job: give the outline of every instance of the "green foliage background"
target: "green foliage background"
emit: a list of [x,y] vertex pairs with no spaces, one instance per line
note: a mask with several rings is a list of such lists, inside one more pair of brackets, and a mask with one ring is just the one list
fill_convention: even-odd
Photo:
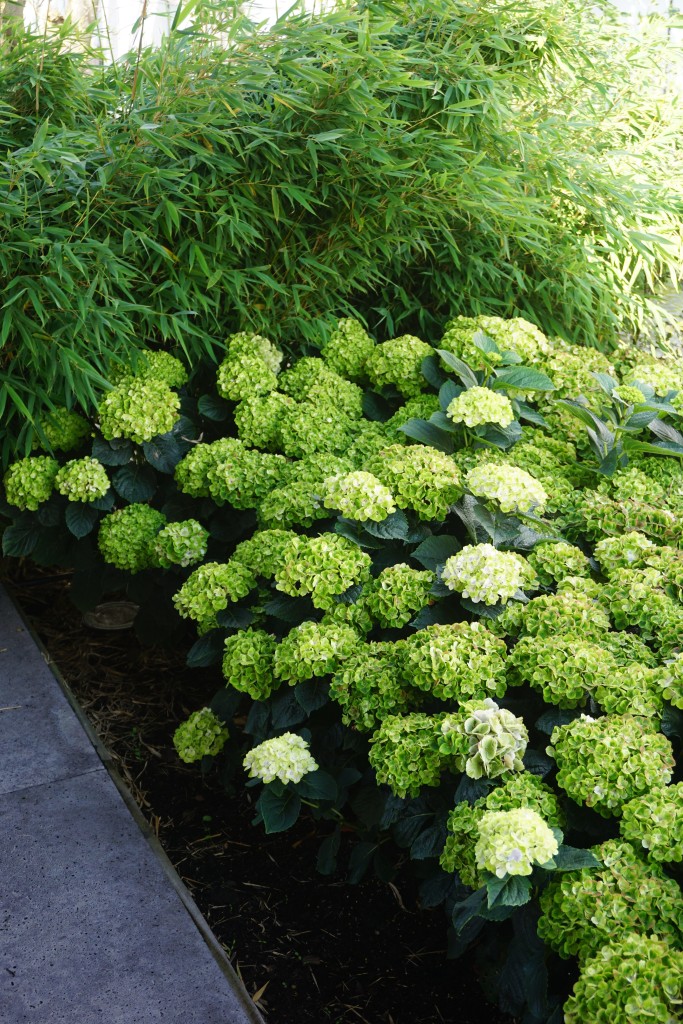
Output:
[[639,295],[661,272],[673,273],[678,261],[681,196],[675,107],[651,85],[663,56],[657,45],[634,45],[611,14],[583,0],[388,1],[350,5],[319,17],[294,12],[261,33],[231,5],[203,6],[189,29],[181,17],[162,47],[107,66],[66,27],[50,38],[17,35],[0,43],[0,416],[4,457],[30,442],[32,418],[52,401],[92,408],[111,367],[147,345],[182,348],[191,360],[219,354],[227,332],[247,327],[270,336],[291,351],[318,346],[337,317],[357,311],[381,337],[410,330],[434,340],[448,315],[459,313],[524,314],[550,332],[593,345],[608,346],[620,325],[637,326],[646,307]]

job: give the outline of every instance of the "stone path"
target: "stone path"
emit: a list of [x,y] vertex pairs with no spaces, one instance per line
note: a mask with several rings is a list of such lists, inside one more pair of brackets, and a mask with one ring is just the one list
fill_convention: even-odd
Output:
[[145,826],[129,795],[105,765],[107,754],[86,732],[41,651],[0,586],[0,1022],[6,1024],[264,1024],[178,876]]

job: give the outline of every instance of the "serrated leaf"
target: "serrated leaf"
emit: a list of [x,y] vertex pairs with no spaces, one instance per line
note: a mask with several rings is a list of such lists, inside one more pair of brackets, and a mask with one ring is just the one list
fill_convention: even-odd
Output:
[[109,466],[121,466],[127,464],[133,456],[134,448],[132,442],[127,439],[114,439],[111,441],[106,441],[99,437],[94,440],[92,448],[92,454],[102,465]]
[[499,348],[495,341],[481,329],[478,329],[472,336],[471,340],[474,345],[486,354],[494,353],[499,354],[500,352]]
[[164,474],[173,474],[176,466],[183,456],[184,452],[183,448],[171,434],[167,434],[156,437],[142,446],[145,457],[152,468]]
[[92,508],[90,505],[78,502],[69,502],[65,510],[65,521],[68,529],[76,538],[80,539],[88,535],[93,529],[99,518],[99,514],[97,510]]
[[317,800],[334,802],[338,795],[338,788],[334,778],[327,772],[320,769],[305,775],[295,786],[296,792],[305,800]]
[[512,389],[523,391],[536,391],[547,392],[554,391],[555,387],[551,379],[545,374],[537,370],[522,366],[499,367],[494,371],[495,376],[490,385],[493,391]]
[[515,399],[513,405],[516,410],[518,419],[546,428],[548,425],[546,420],[541,414],[526,403]]
[[489,909],[496,907],[517,907],[525,904],[531,899],[531,882],[528,877],[516,875],[505,875],[502,879],[495,877],[489,878],[486,883],[487,899],[487,905]]
[[669,424],[660,419],[653,419],[649,424],[651,432],[662,440],[672,442],[683,447],[683,435]]
[[40,537],[40,529],[35,522],[18,520],[5,529],[2,535],[2,550],[4,555],[14,557],[26,557],[32,553]]
[[464,900],[456,903],[452,910],[451,919],[453,927],[459,935],[470,920],[477,917],[486,904],[487,892],[486,888],[482,887],[471,894]]
[[329,700],[329,684],[323,681],[313,679],[297,684],[294,689],[294,693],[297,701],[305,712],[308,714],[323,707]]
[[323,840],[319,848],[316,860],[316,868],[319,873],[325,876],[333,874],[337,867],[337,858],[341,841],[341,832],[338,828],[329,836]]
[[601,862],[590,850],[571,847],[572,846],[561,845],[557,854],[553,857],[554,865],[553,870],[562,872],[567,871],[581,870],[587,868],[595,868],[600,866]]
[[216,664],[222,660],[225,638],[224,632],[217,630],[212,630],[197,640],[192,646],[187,654],[186,663],[189,668],[206,667]]
[[131,463],[117,470],[112,479],[112,484],[117,493],[125,500],[131,503],[145,503],[154,495],[157,485],[155,473],[149,465]]
[[292,597],[288,595],[282,595],[274,598],[265,604],[263,608],[265,613],[287,623],[299,624],[308,619],[315,617],[317,613],[310,599],[306,597],[302,598]]
[[494,424],[489,424],[475,429],[477,436],[503,450],[507,450],[521,439],[523,431],[521,425],[516,421],[514,421],[506,427],[502,428]]
[[447,454],[452,454],[455,449],[455,441],[453,436],[448,432],[427,421],[419,419],[411,419],[399,428],[408,437],[421,443],[435,448]]
[[479,386],[480,381],[473,370],[462,360],[447,350],[437,349],[436,351],[443,361],[450,369],[454,370],[462,381],[466,388]]
[[435,824],[425,829],[419,834],[410,847],[410,857],[414,860],[420,860],[439,857],[443,850],[448,832],[443,824]]
[[335,532],[345,537],[362,548],[366,548],[369,550],[380,550],[384,548],[384,544],[381,540],[366,533],[359,523],[342,518],[338,518],[334,527]]
[[200,414],[211,421],[217,422],[221,422],[228,418],[230,411],[230,407],[227,401],[217,395],[209,394],[204,394],[198,399],[197,408]]
[[427,569],[434,571],[438,565],[443,565],[449,557],[461,550],[462,544],[456,537],[448,535],[429,536],[425,541],[423,541],[410,555]]
[[301,809],[301,797],[292,789],[286,788],[283,793],[278,794],[266,785],[256,805],[263,820],[266,833],[271,834],[285,831],[296,823]]
[[285,729],[303,722],[307,716],[306,712],[301,706],[291,688],[287,688],[284,692],[280,692],[274,695],[271,701],[271,717],[273,728],[278,729]]
[[441,408],[444,412],[448,407],[453,399],[459,396],[465,390],[460,386],[456,385],[455,382],[449,379],[443,383],[439,390],[439,401]]
[[598,383],[603,391],[609,396],[611,396],[614,389],[618,386],[618,382],[608,374],[594,371],[589,371],[591,375]]
[[409,533],[409,524],[405,513],[399,509],[380,522],[374,522],[370,520],[364,523],[364,530],[373,537],[383,540],[405,540]]
[[352,884],[357,884],[364,878],[372,862],[373,857],[378,847],[376,843],[365,841],[356,843],[351,852],[349,863],[348,881]]

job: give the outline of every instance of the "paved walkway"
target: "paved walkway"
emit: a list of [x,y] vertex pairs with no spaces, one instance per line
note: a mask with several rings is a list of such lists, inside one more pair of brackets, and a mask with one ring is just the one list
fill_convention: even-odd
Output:
[[149,832],[145,836],[131,799],[106,767],[107,753],[94,746],[35,641],[0,586],[0,1023],[14,1024],[262,1024],[262,1020],[183,885]]

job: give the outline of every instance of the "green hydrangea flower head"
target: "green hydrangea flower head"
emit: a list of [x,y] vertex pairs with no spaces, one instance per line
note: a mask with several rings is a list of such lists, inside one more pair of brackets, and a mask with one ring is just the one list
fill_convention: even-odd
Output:
[[639,843],[647,852],[650,859],[662,863],[678,863],[683,861],[683,782],[678,784],[655,789],[624,804],[620,826],[621,835],[635,844]]
[[154,547],[158,532],[167,525],[166,517],[159,511],[147,505],[135,503],[104,516],[101,522],[98,535],[98,545],[104,560],[117,568],[134,574],[157,564]]
[[418,631],[406,639],[403,649],[404,672],[411,685],[428,692],[438,699],[463,701],[491,696],[503,697],[506,689],[506,644],[480,623],[459,622],[454,624],[432,625]]
[[341,706],[343,723],[362,732],[374,731],[389,715],[399,715],[415,709],[416,695],[402,679],[395,643],[372,643],[358,646],[333,677],[330,687],[330,698]]
[[620,668],[615,663],[615,670],[612,674],[602,679],[595,688],[594,697],[606,714],[611,715],[631,714],[635,716],[660,718],[663,710],[663,695],[661,689],[661,676],[657,669],[633,662]]
[[243,442],[235,438],[228,437],[220,439],[209,444],[201,443],[196,444],[181,460],[175,467],[174,478],[180,490],[184,493],[194,497],[208,497],[210,492],[208,472],[221,462],[229,458],[239,458],[244,448]]
[[620,813],[624,803],[655,788],[669,785],[674,761],[670,740],[655,730],[649,720],[636,718],[630,715],[609,715],[596,720],[583,714],[569,724],[555,727],[547,752],[558,762],[557,783],[576,802],[593,808],[604,817]]
[[225,642],[222,666],[223,676],[227,684],[240,692],[246,693],[255,701],[266,701],[279,684],[274,675],[274,657],[277,644],[276,638],[263,630],[247,628],[227,638]]
[[395,795],[401,798],[417,796],[423,786],[439,786],[441,773],[448,763],[439,752],[438,745],[442,716],[432,716],[419,712],[404,715],[393,715],[386,717],[371,738],[369,756],[370,765],[375,770],[377,782],[387,784]]
[[475,889],[482,884],[474,853],[479,834],[478,828],[483,812],[480,800],[474,806],[464,801],[457,804],[450,813],[447,820],[448,835],[439,861],[442,868],[447,873],[456,872],[463,884]]
[[466,545],[459,553],[447,559],[441,574],[444,584],[450,589],[457,592],[476,603],[483,603],[490,606],[500,603],[506,603],[515,594],[522,584],[523,567],[518,557],[512,553],[499,551],[490,544]]
[[5,496],[8,503],[22,510],[36,511],[53,494],[55,479],[60,467],[56,460],[48,456],[31,456],[11,464],[4,477]]
[[399,429],[411,419],[420,419],[429,420],[434,413],[440,411],[440,406],[437,394],[421,394],[409,399],[387,420],[382,424],[385,434],[393,441],[407,442],[407,436]]
[[658,675],[658,683],[663,697],[675,707],[683,709],[683,657],[678,655],[659,668]]
[[378,625],[387,628],[400,628],[408,624],[415,614],[429,603],[429,594],[435,578],[431,571],[421,571],[413,569],[404,563],[399,563],[383,570],[376,579],[372,580],[366,587],[365,606]]
[[635,663],[647,668],[653,668],[657,666],[658,660],[653,651],[648,648],[641,638],[632,633],[622,632],[609,632],[600,637],[598,642],[604,649],[609,650],[618,665],[627,666]]
[[345,453],[351,442],[354,428],[353,423],[330,402],[319,404],[304,402],[287,409],[283,415],[279,430],[281,449],[284,454],[293,458],[302,459],[317,453]]
[[570,397],[575,398],[580,394],[588,394],[599,387],[591,372],[600,372],[614,375],[614,369],[606,356],[599,351],[578,345],[565,345],[561,347],[556,345],[543,361],[543,368],[555,385],[556,393],[553,397]]
[[275,574],[275,583],[278,590],[295,597],[310,595],[315,607],[325,610],[331,608],[339,597],[353,586],[369,578],[371,561],[370,556],[351,541],[339,535],[326,533],[314,538],[298,537],[292,540],[283,553],[283,559]]
[[536,572],[540,583],[544,586],[550,586],[568,576],[588,576],[590,570],[588,557],[577,547],[564,541],[548,541],[537,544],[526,558]]
[[376,346],[366,361],[365,370],[372,383],[378,388],[393,386],[408,399],[427,389],[427,383],[421,371],[421,365],[424,359],[434,353],[432,347],[415,336],[406,334]]
[[404,446],[392,444],[366,463],[365,470],[373,474],[390,490],[399,508],[414,510],[422,520],[444,520],[451,506],[456,503],[463,494],[462,477],[454,461],[447,455],[427,446],[419,445]]
[[228,730],[225,725],[214,713],[210,708],[206,707],[191,714],[188,719],[177,728],[173,737],[174,746],[180,758],[187,763],[192,763],[200,760],[206,756],[216,756],[223,748],[229,736]]
[[173,598],[173,604],[182,617],[193,619],[197,624],[198,633],[203,634],[218,626],[217,614],[227,608],[229,603],[234,603],[247,596],[256,584],[255,575],[242,563],[232,560],[227,563],[208,562],[198,567],[189,577]]
[[656,864],[646,862],[645,857],[626,841],[613,839],[591,849],[602,866],[596,868],[566,872],[551,881],[540,896],[541,916],[537,925],[539,937],[564,958],[576,956],[582,962],[595,955],[606,942],[619,939],[629,932],[650,933],[670,945],[680,948],[683,937],[683,904],[680,887]]
[[[321,624],[326,625],[334,623],[347,625],[351,627],[360,635],[364,636],[371,632],[375,625],[367,609],[362,593],[361,598],[354,603],[348,604],[341,601],[326,611],[321,620]],[[396,651],[396,643],[393,647]]]
[[611,616],[617,628],[639,627],[641,638],[651,641],[662,657],[678,649],[683,628],[683,610],[678,602],[667,594],[664,588],[665,580],[662,573],[652,567],[641,570],[613,570],[609,583],[603,590],[609,605]]
[[472,340],[475,332],[482,331],[495,341],[501,351],[511,350],[516,352],[525,363],[537,363],[542,356],[549,354],[551,347],[549,341],[535,325],[520,317],[507,319],[495,316],[481,315],[474,318],[458,316],[446,324],[446,333],[438,346],[452,352],[469,364],[480,365],[482,354]]
[[277,452],[281,445],[281,430],[286,414],[295,408],[296,404],[293,399],[277,391],[273,391],[266,395],[249,395],[241,400],[234,411],[234,420],[240,440],[247,446]]
[[233,359],[238,360],[246,356],[257,356],[263,360],[271,372],[275,374],[279,373],[283,358],[282,352],[266,337],[246,331],[241,331],[228,336],[225,343],[228,356]]
[[673,950],[652,936],[630,933],[615,942],[609,942],[598,951],[595,956],[584,964],[572,994],[564,1006],[564,1024],[584,1024],[589,1021],[593,1024],[671,1024],[680,1019],[680,1007],[683,1000],[683,952]]
[[455,423],[463,423],[470,428],[487,424],[496,424],[503,428],[507,427],[514,421],[514,414],[511,402],[506,396],[484,387],[475,386],[463,392],[451,401],[446,411],[446,415]]
[[501,708],[489,697],[483,700],[467,702],[458,714],[446,716],[441,725],[442,737],[439,744],[440,752],[457,756],[464,747],[464,771],[471,779],[494,778],[525,770],[522,760],[528,741],[528,733],[522,719],[515,716],[509,711]]
[[288,482],[290,470],[288,461],[282,456],[257,451],[243,447],[234,448],[230,454],[209,466],[206,471],[210,496],[219,504],[226,502],[238,509],[256,508],[271,491],[284,485]]
[[355,630],[344,624],[325,624],[307,621],[290,631],[277,647],[274,656],[274,673],[276,678],[288,681],[291,685],[313,678],[333,674],[345,660],[351,657],[358,648],[359,638]]
[[307,402],[311,393],[314,389],[323,388],[331,382],[335,383],[341,379],[338,374],[331,370],[322,358],[305,356],[299,359],[282,373],[279,383],[281,391],[300,402]]
[[500,878],[510,875],[526,876],[531,874],[534,866],[547,864],[558,852],[558,842],[552,830],[535,810],[528,808],[520,808],[507,811],[486,811],[478,823],[479,836],[475,848],[476,867],[490,872]]
[[242,562],[255,576],[260,576],[267,579],[273,577],[283,558],[284,553],[290,543],[297,535],[293,531],[280,529],[257,530],[252,537],[237,544],[230,561]]
[[144,362],[142,359],[136,369],[135,376],[146,380],[153,379],[161,382],[172,388],[180,388],[188,382],[188,373],[180,360],[164,350],[144,352]]
[[646,399],[642,391],[638,388],[632,385],[620,385],[612,390],[612,396],[617,398],[623,403],[627,405],[635,405],[643,403]]
[[[56,408],[40,419],[40,426],[44,433],[50,451],[68,451],[78,448],[85,439],[90,435],[91,429],[88,421],[75,411],[64,408]],[[40,442],[39,438],[34,438],[33,447],[45,450],[45,446]]]
[[614,501],[596,491],[585,491],[576,513],[580,521],[580,532],[590,539],[598,541],[605,536],[619,536],[632,531],[637,531],[652,538],[659,543],[680,542],[681,536],[681,526],[677,517],[671,510],[641,501],[635,500]]
[[332,334],[322,353],[322,357],[331,370],[343,377],[353,381],[362,380],[365,375],[365,364],[372,354],[375,346],[374,341],[358,321],[352,318],[338,319],[336,330]]
[[325,480],[331,476],[338,475],[343,475],[352,471],[354,466],[350,459],[345,455],[339,456],[327,453],[315,453],[291,464],[291,481],[295,483],[305,483],[321,492]]
[[329,518],[329,513],[324,507],[322,486],[304,482],[290,482],[286,486],[275,488],[262,499],[258,508],[258,518],[260,526],[268,530],[278,530],[289,531],[291,527],[307,528],[317,521]]
[[122,382],[106,394],[100,403],[98,412],[100,430],[106,441],[126,437],[139,445],[171,430],[179,416],[180,402],[178,395],[162,381],[151,378],[125,378]]
[[326,508],[339,510],[344,517],[361,522],[372,521],[381,522],[396,510],[396,504],[390,491],[373,474],[362,471],[355,471],[348,474],[331,476],[324,483],[324,503]]
[[511,683],[526,683],[542,693],[545,702],[563,708],[571,709],[584,706],[590,692],[600,685],[608,685],[611,675],[619,670],[611,653],[596,644],[583,641],[579,633],[554,636],[527,636],[520,639],[510,655],[510,663],[516,670]]
[[477,806],[481,805],[491,811],[509,810],[522,807],[534,809],[551,827],[562,829],[564,825],[564,814],[554,790],[536,775],[526,771],[510,775],[484,798],[477,802]]
[[289,731],[279,736],[266,740],[248,752],[243,763],[251,778],[257,778],[266,784],[278,780],[284,784],[300,782],[307,774],[317,771],[319,766],[311,754],[308,744],[302,737]]
[[156,537],[154,548],[157,564],[165,568],[175,565],[186,567],[202,561],[206,554],[209,534],[195,518],[182,521],[170,523],[162,529]]
[[466,485],[469,491],[476,496],[495,501],[503,512],[516,512],[524,514],[534,510],[540,514],[544,511],[548,498],[548,494],[535,478],[523,470],[511,465],[501,464],[483,464],[471,469],[466,476]]
[[108,492],[110,484],[107,473],[103,465],[96,459],[92,457],[85,457],[80,459],[70,460],[64,466],[60,468],[54,479],[55,489],[70,501],[88,503],[103,497]]
[[390,438],[384,424],[365,420],[354,425],[352,441],[344,454],[345,458],[349,461],[351,469],[363,469],[368,461],[376,457],[390,443]]
[[265,360],[256,354],[247,354],[237,355],[229,353],[219,366],[217,373],[216,384],[217,391],[221,397],[234,402],[239,402],[248,396],[259,395],[265,395],[276,390],[278,383],[277,376],[270,368]]
[[640,469],[634,466],[630,466],[627,468],[618,470],[611,478],[607,478],[596,487],[599,492],[609,494],[613,499],[619,502],[625,502],[640,501],[651,504],[657,504],[665,499],[665,490]]
[[505,609],[501,618],[507,620],[509,616],[516,615],[509,631],[540,638],[557,638],[559,634],[571,634],[586,642],[600,643],[603,636],[610,630],[610,618],[596,601],[582,593],[572,589],[536,597],[517,611],[514,605],[509,610]]
[[658,396],[664,397],[671,391],[681,391],[683,387],[683,366],[676,364],[668,364],[660,360],[638,362],[626,376],[626,383],[640,382],[648,384],[653,388]]
[[648,556],[656,552],[656,546],[647,536],[634,531],[615,537],[605,537],[596,544],[594,550],[594,556],[599,562],[604,572],[609,576],[614,569],[635,568],[641,568],[645,566]]

